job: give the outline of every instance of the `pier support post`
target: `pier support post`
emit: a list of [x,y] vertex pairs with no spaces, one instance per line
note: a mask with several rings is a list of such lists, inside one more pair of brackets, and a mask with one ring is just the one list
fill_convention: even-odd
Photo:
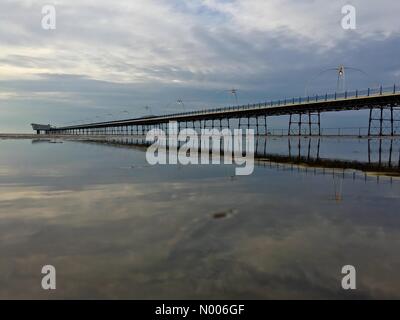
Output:
[[374,106],[370,108],[369,116],[368,129],[368,136],[394,136],[400,132],[400,106],[396,104],[392,104],[388,105]]
[[[299,135],[297,136],[302,136],[303,134],[311,136],[314,135],[315,130],[318,134],[316,135],[320,136],[321,134],[320,119],[320,112],[315,113],[310,112],[306,113],[306,117],[305,117],[304,118],[302,113],[294,114],[289,114],[289,121],[288,136],[295,134]],[[302,132],[302,126],[303,124],[307,124],[307,130],[306,128],[304,132]],[[293,124],[297,124],[297,132],[293,131]],[[294,120],[294,116],[297,116],[297,120]],[[307,117],[309,118],[307,119],[305,118]],[[308,133],[307,131],[308,128]]]
[[265,133],[266,137],[268,134],[267,118],[266,115],[265,117],[264,115],[264,119]]

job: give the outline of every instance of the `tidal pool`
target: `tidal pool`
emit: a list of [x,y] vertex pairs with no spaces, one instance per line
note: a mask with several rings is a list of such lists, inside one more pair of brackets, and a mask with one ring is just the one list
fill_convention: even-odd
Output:
[[[227,165],[189,166],[176,165],[148,166],[143,151],[134,147],[66,140],[50,141],[27,140],[0,140],[0,298],[126,299],[307,299],[400,298],[400,186],[400,178],[362,173],[358,171],[318,169],[275,163],[257,166],[251,176],[234,176],[234,166]],[[368,161],[368,140],[321,139],[320,146],[321,157]],[[57,290],[43,291],[41,267],[52,264],[57,270]],[[357,290],[343,290],[341,286],[343,265],[353,265],[357,271]],[[269,149],[272,153],[285,154],[299,141],[289,143],[287,139],[271,139]],[[395,142],[393,159],[398,159],[398,141]]]

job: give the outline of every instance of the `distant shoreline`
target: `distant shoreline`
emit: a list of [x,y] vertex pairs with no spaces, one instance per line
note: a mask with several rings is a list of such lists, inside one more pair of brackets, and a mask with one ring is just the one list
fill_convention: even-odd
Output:
[[[52,139],[59,138],[74,139],[78,140],[83,139],[95,139],[95,140],[108,138],[125,137],[145,137],[145,135],[76,135],[40,134],[40,135],[33,133],[0,133],[0,139]],[[392,136],[374,136],[342,135],[314,135],[310,136],[304,135],[300,136],[296,135],[268,135],[268,137],[273,138],[314,138],[331,138],[338,139],[342,138],[347,139],[349,138],[354,139],[383,139],[387,140],[392,139],[400,139],[400,135]],[[263,134],[258,137],[265,137]]]

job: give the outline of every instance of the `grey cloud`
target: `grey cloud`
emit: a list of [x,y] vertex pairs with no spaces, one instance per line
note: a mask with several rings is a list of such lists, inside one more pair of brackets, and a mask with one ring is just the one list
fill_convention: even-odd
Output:
[[[359,68],[367,72],[371,77],[349,72],[347,82],[349,89],[365,87],[377,83],[391,84],[398,81],[400,67],[397,58],[400,47],[397,26],[383,23],[379,29],[376,22],[384,20],[384,16],[373,16],[366,4],[361,7],[361,24],[367,15],[371,20],[372,37],[359,32],[343,33],[338,23],[314,32],[339,32],[339,37],[333,34],[328,45],[317,37],[313,39],[306,34],[293,32],[294,26],[332,7],[326,8],[317,5],[315,12],[307,13],[300,7],[298,20],[268,16],[273,21],[283,21],[279,24],[257,20],[254,7],[241,1],[206,1],[184,2],[159,0],[142,2],[121,2],[111,6],[108,1],[99,1],[95,6],[87,2],[59,1],[57,5],[58,19],[57,30],[49,33],[39,27],[41,2],[17,1],[1,1],[2,25],[8,25],[7,31],[0,34],[0,104],[6,123],[13,123],[18,130],[25,130],[29,114],[59,122],[58,118],[79,119],[104,110],[105,114],[125,107],[142,114],[143,105],[151,105],[154,112],[161,113],[179,110],[175,100],[184,99],[188,108],[193,109],[231,104],[233,100],[224,90],[234,87],[239,89],[240,102],[244,103],[302,95],[309,80],[321,70],[343,64]],[[325,92],[335,90],[336,76],[328,73],[309,84],[311,92]],[[243,16],[248,15],[248,27],[242,25],[242,17],[235,11],[225,10],[227,6],[241,6]],[[383,2],[381,12],[391,13],[395,7]],[[288,13],[300,6],[291,1],[286,1]],[[266,11],[270,6],[254,0],[253,4]],[[318,20],[309,22],[324,28],[324,23]]]

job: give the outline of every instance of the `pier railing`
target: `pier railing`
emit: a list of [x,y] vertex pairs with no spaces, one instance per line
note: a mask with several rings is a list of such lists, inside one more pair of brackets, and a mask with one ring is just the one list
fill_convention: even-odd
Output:
[[193,115],[198,115],[212,113],[226,112],[271,107],[281,107],[293,105],[325,102],[341,100],[353,99],[395,94],[400,94],[400,86],[396,84],[385,87],[381,86],[374,88],[370,88],[362,90],[346,91],[319,95],[288,98],[276,100],[271,100],[267,102],[235,106],[231,106],[211,109],[206,109],[188,112],[170,114],[161,116],[162,117],[171,117]]
[[[311,135],[328,136],[357,136],[362,137],[369,136],[368,131],[369,133],[369,127],[329,127],[325,128],[320,128],[320,132],[314,129]],[[267,130],[267,135],[278,136],[288,136],[288,128],[271,128]],[[310,135],[308,127],[301,130],[300,135],[305,136]],[[394,136],[400,136],[400,129],[394,131]],[[294,136],[299,135],[298,130],[292,130],[294,131],[290,134]],[[383,127],[384,132],[389,132],[391,129],[391,127]]]

